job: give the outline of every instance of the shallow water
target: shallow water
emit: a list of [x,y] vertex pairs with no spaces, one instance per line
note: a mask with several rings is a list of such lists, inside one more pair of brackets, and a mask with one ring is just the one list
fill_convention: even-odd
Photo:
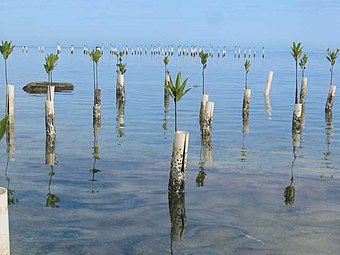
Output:
[[[167,254],[171,252],[170,220],[167,189],[173,133],[173,103],[164,130],[163,84],[164,68],[161,56],[129,56],[125,79],[127,99],[124,114],[124,128],[118,128],[115,98],[115,58],[105,53],[99,64],[99,85],[102,90],[102,124],[96,135],[99,154],[94,166],[101,171],[94,174],[89,171],[94,165],[94,137],[92,122],[92,63],[78,48],[74,57],[64,52],[54,72],[54,81],[66,81],[75,84],[74,92],[56,93],[55,104],[57,136],[56,143],[56,164],[50,176],[51,168],[45,164],[44,95],[30,95],[20,89],[31,81],[48,79],[43,68],[44,56],[32,51],[26,55],[16,49],[9,61],[9,81],[15,85],[15,152],[9,159],[7,172],[6,138],[0,142],[0,185],[12,190],[12,203],[9,208],[11,244],[12,254]],[[249,85],[252,90],[249,133],[242,133],[241,111],[244,81],[243,60],[235,60],[230,52],[225,59],[209,59],[206,71],[206,92],[215,103],[212,142],[212,162],[204,162],[200,156],[201,146],[198,119],[201,88],[201,65],[198,59],[170,57],[169,70],[173,76],[179,71],[193,89],[179,102],[179,129],[190,131],[189,154],[185,198],[186,224],[183,240],[171,242],[173,254],[336,254],[339,247],[340,225],[339,152],[339,104],[336,96],[333,112],[333,127],[327,128],[324,115],[324,106],[328,91],[329,69],[324,52],[310,52],[307,67],[308,84],[306,104],[306,118],[299,147],[295,151],[297,157],[294,161],[291,131],[291,123],[294,100],[294,61],[288,51],[268,51],[264,60],[258,56],[253,60],[249,76]],[[272,116],[267,115],[263,93],[267,76],[269,70],[275,71],[270,96]],[[285,205],[284,190],[290,184],[292,163],[296,193],[295,204]],[[196,187],[196,177],[203,166],[206,175],[203,186]],[[46,206],[48,196],[55,195],[54,208]],[[5,101],[4,86],[0,87],[0,97]],[[334,82],[339,80],[336,64]],[[4,104],[0,104],[0,112],[4,112]],[[2,85],[5,79],[0,75]]]

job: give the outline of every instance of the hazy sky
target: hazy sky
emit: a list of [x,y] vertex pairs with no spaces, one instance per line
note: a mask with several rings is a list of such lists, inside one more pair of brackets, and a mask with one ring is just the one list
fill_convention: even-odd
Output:
[[220,0],[201,1],[197,0],[129,0],[125,1],[105,0],[96,1],[84,0],[0,0],[0,39],[11,40],[17,45],[23,44],[34,45],[44,44],[54,46],[58,42],[63,45],[74,44],[81,47],[84,43],[96,45],[103,43],[107,44],[111,42],[118,45],[126,44],[133,45],[140,43],[147,44],[155,43],[174,44],[201,44],[226,45],[231,47],[235,45],[250,46],[282,47],[290,45],[292,41],[302,41],[303,45],[311,48],[340,47],[340,0],[276,0],[240,0],[236,1]]

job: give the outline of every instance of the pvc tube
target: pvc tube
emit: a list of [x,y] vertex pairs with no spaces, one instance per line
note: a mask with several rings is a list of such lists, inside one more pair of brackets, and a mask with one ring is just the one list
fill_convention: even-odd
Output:
[[189,139],[189,132],[185,131],[178,131],[174,133],[173,149],[170,169],[169,182],[168,189],[170,193],[179,194],[184,192],[185,179],[186,173],[187,163],[187,159]]
[[336,86],[334,85],[330,85],[329,91],[325,107],[325,111],[328,112],[332,111],[333,104],[336,90]]
[[8,122],[9,123],[14,123],[14,86],[12,85],[7,85],[6,88],[6,115],[9,117]]
[[9,225],[8,204],[8,196],[7,189],[0,187],[0,255],[10,255],[10,246],[9,229]]

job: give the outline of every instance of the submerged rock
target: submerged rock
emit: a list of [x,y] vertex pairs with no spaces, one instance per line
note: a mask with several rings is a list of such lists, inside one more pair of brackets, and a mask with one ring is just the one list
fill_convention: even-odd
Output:
[[[38,94],[47,93],[47,88],[50,82],[36,81],[28,84],[23,87],[23,90],[28,93]],[[70,83],[60,82],[53,82],[52,85],[55,86],[55,92],[58,92],[66,90],[72,90],[74,89],[74,85]]]

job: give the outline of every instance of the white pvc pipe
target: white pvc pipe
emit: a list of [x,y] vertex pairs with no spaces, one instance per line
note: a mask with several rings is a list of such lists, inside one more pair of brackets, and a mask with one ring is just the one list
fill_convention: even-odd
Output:
[[307,77],[303,77],[301,81],[300,99],[300,103],[303,104],[305,103],[306,94],[307,86]]
[[214,108],[214,102],[208,101],[207,100],[205,107],[205,117],[208,118],[213,118]]
[[294,104],[293,118],[292,122],[292,130],[295,131],[300,131],[302,122],[301,120],[302,110],[302,104],[298,103],[299,104]]
[[8,198],[7,189],[0,187],[0,255],[10,255],[10,246],[9,229],[9,225],[8,204]]
[[9,117],[8,122],[10,123],[14,123],[14,86],[12,85],[7,85],[6,88],[6,115],[10,116]]
[[46,100],[53,101],[54,101],[54,98],[55,86],[47,86],[47,91]]
[[247,99],[251,97],[251,89],[245,89],[244,92],[244,98]]
[[169,86],[168,85],[170,81],[170,75],[167,73],[165,76],[165,86]]
[[333,104],[336,90],[336,86],[334,85],[330,85],[330,86],[327,99],[325,108],[326,112],[328,112],[332,111]]
[[124,86],[124,75],[122,74],[118,74],[117,82],[122,86]]
[[[45,124],[49,126],[46,131],[47,133],[48,131],[48,135],[55,135],[55,132],[56,134],[54,123],[55,125],[54,116],[54,102],[49,100],[45,100],[45,118],[47,122],[47,123]],[[52,118],[52,121],[48,120],[48,118]]]
[[169,183],[169,192],[178,194],[185,191],[183,189],[184,187],[187,164],[187,157],[189,141],[189,132],[185,131],[178,131],[174,133],[172,157],[170,170]]
[[203,94],[202,93],[201,102],[204,106],[205,106],[209,98],[209,95]]
[[302,111],[302,104],[298,103],[299,104],[294,104],[294,116],[295,116],[299,118],[301,117]]
[[266,84],[265,93],[263,94],[268,95],[269,95],[271,87],[272,80],[273,76],[273,71],[269,71]]

